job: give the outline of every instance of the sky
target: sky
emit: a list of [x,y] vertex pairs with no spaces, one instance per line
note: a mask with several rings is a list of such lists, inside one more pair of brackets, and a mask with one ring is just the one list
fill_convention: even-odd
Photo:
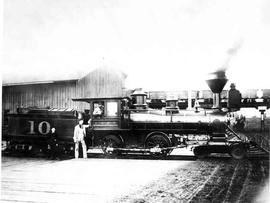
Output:
[[79,78],[98,67],[105,66],[123,70],[127,75],[126,86],[131,89],[141,87],[147,90],[171,90],[196,89],[208,89],[205,81],[208,73],[221,69],[226,69],[226,74],[229,80],[225,88],[233,81],[238,89],[259,88],[270,88],[269,72],[270,66],[270,1],[266,0],[174,0],[36,0],[4,0],[3,32],[3,71],[2,75],[3,83],[10,83]]

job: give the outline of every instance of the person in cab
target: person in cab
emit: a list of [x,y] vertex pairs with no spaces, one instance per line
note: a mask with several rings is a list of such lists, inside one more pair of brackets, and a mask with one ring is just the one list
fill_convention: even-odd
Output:
[[101,118],[103,115],[104,110],[104,106],[100,103],[96,104],[95,104],[93,112],[93,116],[96,118]]

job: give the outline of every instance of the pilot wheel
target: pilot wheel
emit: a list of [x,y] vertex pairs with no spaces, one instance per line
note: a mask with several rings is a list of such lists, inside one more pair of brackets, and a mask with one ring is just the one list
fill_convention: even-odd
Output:
[[161,148],[171,147],[171,142],[169,138],[168,138],[166,134],[160,133],[153,133],[149,135],[148,136],[145,141],[145,147],[146,149],[150,149],[150,152],[151,156],[158,158],[160,157],[164,157],[170,154],[172,150],[173,149],[163,149]]
[[242,159],[246,157],[246,154],[247,152],[245,147],[240,145],[233,145],[230,150],[230,155],[235,159]]
[[197,158],[202,159],[208,157],[210,154],[209,150],[205,147],[203,146],[198,146],[194,148],[193,151],[194,154]]

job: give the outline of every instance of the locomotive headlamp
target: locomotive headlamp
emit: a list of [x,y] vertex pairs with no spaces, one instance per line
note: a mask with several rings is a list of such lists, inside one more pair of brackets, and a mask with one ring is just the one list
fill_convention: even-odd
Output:
[[135,90],[132,94],[131,94],[134,107],[137,109],[146,109],[147,105],[146,102],[146,98],[147,94],[140,88],[136,89]]
[[260,88],[257,92],[257,96],[258,98],[262,98],[263,96],[263,90],[261,89]]
[[259,97],[254,100],[258,103],[264,102],[263,101],[263,97],[262,99],[263,95],[263,90],[261,89],[259,89],[256,94],[257,94],[257,97]]

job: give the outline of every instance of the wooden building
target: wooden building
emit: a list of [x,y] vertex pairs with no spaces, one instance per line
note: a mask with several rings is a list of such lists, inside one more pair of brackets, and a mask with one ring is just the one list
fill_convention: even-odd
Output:
[[101,68],[93,71],[77,81],[77,97],[93,98],[100,97],[114,97],[121,96],[123,95],[124,85],[124,80],[127,76],[125,74],[119,71],[115,71],[111,69],[105,68]]
[[[123,72],[112,69],[106,67],[102,67],[93,71],[77,81],[76,92],[76,98],[86,98],[117,97],[121,97],[126,95],[125,88],[125,79],[127,76]],[[75,102],[76,107],[81,110],[84,109],[89,109],[89,105],[86,103],[79,102]]]
[[50,81],[40,82],[35,82],[11,84],[3,84],[2,89],[2,111],[16,112],[17,107],[57,108],[74,108],[79,110],[83,110],[90,107],[86,104],[72,101],[72,98],[99,97],[116,97],[125,95],[125,90],[124,83],[126,75],[120,71],[105,67],[101,67],[93,71],[81,78],[69,80]]

